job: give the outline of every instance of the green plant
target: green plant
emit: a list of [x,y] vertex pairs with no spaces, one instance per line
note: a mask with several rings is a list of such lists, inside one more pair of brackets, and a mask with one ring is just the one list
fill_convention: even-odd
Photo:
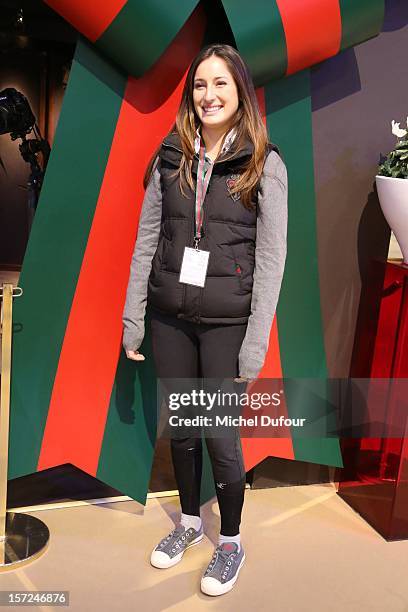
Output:
[[[378,175],[396,178],[403,178],[408,179],[408,131],[400,128],[400,123],[396,123],[393,119],[391,123],[392,127],[392,133],[397,136],[397,142],[393,150],[385,157],[381,159],[378,171]],[[407,128],[408,126],[408,117],[407,119]]]

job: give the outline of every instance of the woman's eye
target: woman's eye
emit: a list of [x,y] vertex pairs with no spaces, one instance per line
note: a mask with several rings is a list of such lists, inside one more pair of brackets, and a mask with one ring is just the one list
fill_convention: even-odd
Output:
[[222,81],[220,82],[218,82],[217,85],[225,85],[226,83]]
[[205,86],[202,84],[196,84],[195,87],[195,89],[201,89]]

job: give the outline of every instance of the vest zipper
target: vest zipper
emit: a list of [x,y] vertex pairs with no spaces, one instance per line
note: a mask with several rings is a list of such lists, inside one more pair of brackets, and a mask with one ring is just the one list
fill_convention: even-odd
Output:
[[[207,207],[204,206],[204,218],[202,228],[203,234],[206,239],[207,235],[207,231],[209,211],[209,203],[207,200]],[[201,321],[201,306],[204,288],[200,287],[199,299],[198,314],[198,323],[202,322]],[[211,176],[209,182],[206,197],[207,197],[210,190],[210,186],[213,176]],[[207,251],[208,249],[208,242],[207,243]],[[214,165],[217,162],[213,162]],[[205,199],[204,202],[205,205]],[[208,237],[207,240],[208,241]]]
[[[197,317],[198,319],[197,323],[200,324],[201,320],[201,307],[203,291],[203,288],[199,288],[200,293],[199,294]],[[193,207],[193,214],[191,226],[192,230],[190,233],[190,245],[193,242],[195,233],[194,220],[194,216],[195,212]],[[184,283],[181,308],[181,312],[184,313],[186,292],[186,286]],[[177,151],[183,154],[182,150],[174,145],[163,143],[163,145],[167,147]],[[208,210],[205,210],[204,224],[203,225],[204,235],[205,237],[207,226],[206,221]],[[193,155],[197,160],[198,158],[197,154]],[[215,164],[216,162],[212,162]],[[211,181],[211,176],[210,181]]]

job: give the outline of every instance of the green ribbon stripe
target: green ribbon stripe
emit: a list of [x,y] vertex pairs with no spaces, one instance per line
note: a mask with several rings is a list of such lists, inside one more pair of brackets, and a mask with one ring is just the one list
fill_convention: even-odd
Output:
[[238,50],[244,57],[250,69],[256,86],[263,85],[273,79],[277,79],[286,75],[287,65],[287,55],[286,40],[280,12],[275,0],[258,0],[254,2],[248,2],[248,0],[221,0],[232,30]]
[[110,25],[95,43],[96,47],[107,55],[129,74],[135,77],[141,77],[159,58],[169,45],[195,8],[200,0],[180,0],[176,2],[157,0],[150,0],[146,3],[139,0],[129,0]]
[[[264,87],[268,133],[272,141],[280,147],[287,167],[289,191],[288,250],[284,276],[277,311],[277,317],[283,376],[287,378],[324,378],[328,376],[324,344],[320,302],[320,292],[318,271],[313,151],[310,68]],[[296,459],[324,464],[341,466],[342,462],[338,439],[305,439],[293,438],[293,445]],[[299,390],[299,383],[291,384],[285,390],[290,418],[321,416],[322,401],[315,407],[310,401],[310,394]]]
[[341,50],[358,44],[377,35],[381,30],[384,18],[385,8],[385,0],[339,0],[342,23],[342,31]]
[[125,352],[121,350],[114,383],[111,394],[110,403],[96,477],[143,504],[145,503],[150,480],[155,447],[157,424],[157,382],[151,345],[149,315],[147,312],[146,329],[143,350],[146,360],[135,368],[135,363],[126,357]]

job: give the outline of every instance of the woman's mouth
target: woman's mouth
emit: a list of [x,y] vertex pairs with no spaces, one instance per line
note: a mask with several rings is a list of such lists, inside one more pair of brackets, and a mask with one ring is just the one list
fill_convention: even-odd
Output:
[[213,105],[211,106],[204,106],[203,109],[204,113],[209,115],[213,115],[222,110],[223,106],[221,105]]

